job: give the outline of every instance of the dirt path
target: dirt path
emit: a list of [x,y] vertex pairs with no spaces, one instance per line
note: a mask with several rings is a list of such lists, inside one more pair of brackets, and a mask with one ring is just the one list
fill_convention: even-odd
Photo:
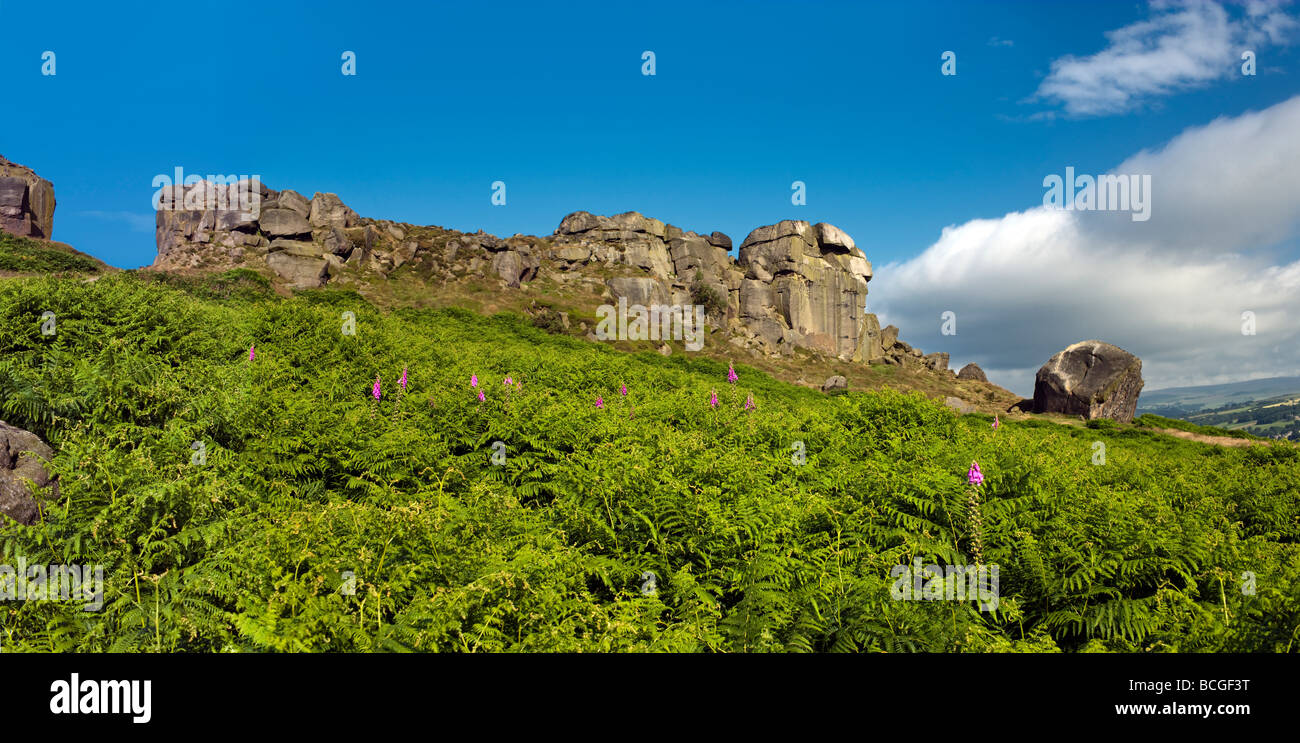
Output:
[[1213,436],[1166,428],[1153,428],[1152,430],[1180,438],[1210,444],[1232,447],[1243,447],[1247,446],[1269,444],[1269,440],[1244,439],[1224,436]]

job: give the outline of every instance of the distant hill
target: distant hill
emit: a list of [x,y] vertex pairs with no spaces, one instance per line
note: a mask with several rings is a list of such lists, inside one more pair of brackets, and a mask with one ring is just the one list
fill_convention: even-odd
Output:
[[1138,413],[1147,412],[1168,415],[1178,412],[1193,412],[1238,403],[1242,403],[1291,395],[1300,395],[1300,376],[1261,379],[1235,383],[1169,388],[1142,392],[1139,404]]

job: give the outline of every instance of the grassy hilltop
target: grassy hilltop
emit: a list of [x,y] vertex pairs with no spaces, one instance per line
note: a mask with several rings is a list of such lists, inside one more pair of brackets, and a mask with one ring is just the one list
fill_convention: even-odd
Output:
[[[742,365],[729,385],[726,362],[683,354],[630,353],[543,330],[517,314],[480,315],[454,308],[379,309],[351,291],[319,290],[284,299],[251,271],[210,278],[158,280],[128,272],[98,278],[17,278],[0,280],[0,417],[50,441],[61,490],[36,527],[0,526],[0,562],[104,565],[105,604],[93,614],[70,602],[0,602],[0,640],[8,651],[616,651],[1296,651],[1300,645],[1300,448],[1284,443],[1233,448],[1184,440],[1139,426],[1067,426],[1039,418],[960,417],[924,396],[885,390],[827,396]],[[894,565],[973,563],[978,538],[984,562],[1001,566],[997,612],[981,612],[975,601],[901,601],[890,598]],[[39,317],[54,311],[58,333],[43,337]],[[973,460],[987,478],[977,491],[966,480]],[[356,335],[342,333],[344,311],[356,313]],[[656,574],[656,591],[642,592],[646,571]],[[1253,573],[1253,594],[1243,593],[1243,573]]]

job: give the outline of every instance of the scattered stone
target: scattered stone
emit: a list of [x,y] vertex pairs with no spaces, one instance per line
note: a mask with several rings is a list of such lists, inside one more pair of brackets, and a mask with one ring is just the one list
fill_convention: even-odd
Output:
[[965,414],[973,412],[976,410],[975,406],[959,398],[952,396],[945,397],[945,405],[954,410],[959,414]]
[[835,375],[830,377],[822,384],[822,392],[841,391],[847,390],[847,379],[843,376],[839,375]]

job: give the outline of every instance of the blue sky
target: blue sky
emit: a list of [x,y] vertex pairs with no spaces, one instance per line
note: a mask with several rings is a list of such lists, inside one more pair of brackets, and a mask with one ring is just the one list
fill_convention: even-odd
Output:
[[[1155,3],[672,3],[178,3],[6,3],[3,8],[9,35],[0,51],[8,111],[0,120],[0,153],[54,181],[58,202],[54,237],[125,269],[153,262],[152,178],[181,166],[190,174],[260,174],[271,188],[336,192],[361,215],[499,234],[549,234],[565,214],[581,209],[604,215],[634,210],[701,233],[722,229],[738,243],[752,228],[786,218],[833,222],[853,236],[878,269],[868,306],[889,278],[883,267],[907,268],[935,246],[944,229],[1041,205],[1044,176],[1067,167],[1098,174],[1216,119],[1268,109],[1300,95],[1293,7]],[[936,316],[903,336],[1013,375],[1032,365],[992,358],[988,339],[937,337],[939,307],[925,305],[921,284],[910,297],[880,295],[885,316]],[[1147,54],[1148,66],[1124,67],[1144,43],[1155,49],[1170,39],[1210,74],[1171,72]],[[1280,268],[1297,258],[1291,233],[1254,246]],[[1259,42],[1257,76],[1234,74],[1237,41]],[[1153,84],[1109,81],[1103,68],[1112,62]],[[1036,358],[1081,338],[1061,336],[1022,352]],[[357,52],[357,76],[340,74],[342,51]],[[808,205],[790,204],[790,183],[807,183]],[[1225,381],[1209,367],[1173,381]],[[943,51],[957,54],[957,76],[940,75]],[[57,75],[41,76],[41,54],[57,53]],[[491,206],[491,182],[507,185],[507,205]],[[656,76],[640,74],[645,49],[656,52]],[[981,320],[991,339],[998,318]],[[1107,85],[1129,97],[1117,106]]]

